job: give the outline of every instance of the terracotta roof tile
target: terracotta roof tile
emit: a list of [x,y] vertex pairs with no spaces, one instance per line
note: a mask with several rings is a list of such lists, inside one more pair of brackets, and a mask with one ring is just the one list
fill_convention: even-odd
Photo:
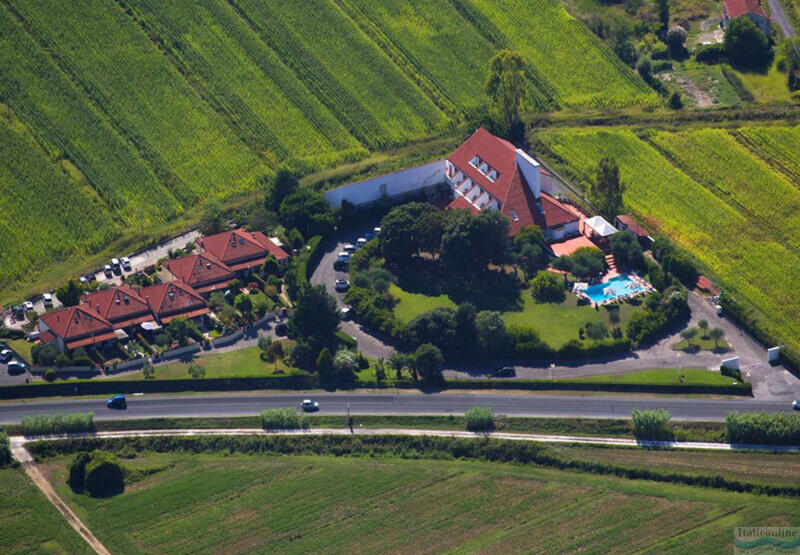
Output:
[[290,257],[287,253],[275,244],[261,232],[250,232],[240,228],[235,230],[219,233],[202,238],[198,242],[207,252],[226,265],[230,265],[245,260],[258,257],[263,258],[272,253],[278,261]]
[[126,284],[118,286],[113,286],[107,289],[85,294],[81,299],[82,306],[87,307],[113,324],[138,317],[146,314],[149,315],[151,311],[146,302],[133,288]]
[[194,287],[202,286],[222,281],[233,279],[234,275],[230,268],[211,255],[204,253],[192,254],[179,258],[164,262],[164,264],[172,275],[177,279]]
[[[483,127],[479,128],[447,158],[475,183],[485,189],[500,201],[507,195],[513,174],[516,168],[516,147],[507,141],[493,135]],[[499,173],[494,183],[469,163],[476,155]]]
[[206,307],[206,303],[202,296],[188,285],[178,281],[158,284],[141,289],[138,293],[147,300],[151,308],[159,317],[179,315]]
[[77,305],[46,313],[40,316],[40,320],[51,330],[53,334],[65,340],[71,340],[94,334],[95,335],[113,331],[110,322],[95,312],[90,310],[85,305]]
[[725,11],[730,19],[734,19],[743,15],[752,14],[767,17],[765,12],[759,0],[724,0],[723,5]]
[[449,203],[446,208],[454,210],[461,209],[468,210],[474,215],[478,214],[479,210],[473,204],[468,201],[462,196],[456,196],[456,198]]

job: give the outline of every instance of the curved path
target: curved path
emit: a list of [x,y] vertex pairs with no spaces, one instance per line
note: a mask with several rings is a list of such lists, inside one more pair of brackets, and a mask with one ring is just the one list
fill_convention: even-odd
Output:
[[94,412],[96,420],[114,420],[143,418],[252,416],[267,408],[298,407],[302,399],[311,397],[320,403],[320,414],[353,414],[398,415],[406,414],[427,415],[463,414],[471,406],[491,406],[496,414],[511,416],[544,417],[628,418],[632,409],[662,408],[670,411],[675,420],[721,421],[729,411],[791,411],[791,403],[779,401],[761,401],[750,399],[725,400],[690,398],[554,395],[507,394],[421,393],[339,393],[197,395],[193,396],[129,396],[127,410],[107,410],[104,399],[85,399],[8,403],[0,404],[0,424],[17,423],[26,415],[83,412]]

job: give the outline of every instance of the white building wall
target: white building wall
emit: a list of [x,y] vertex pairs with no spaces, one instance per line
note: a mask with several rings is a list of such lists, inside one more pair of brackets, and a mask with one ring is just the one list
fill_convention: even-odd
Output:
[[337,208],[341,206],[344,199],[356,206],[366,205],[377,201],[384,196],[392,197],[410,195],[422,190],[435,186],[446,181],[446,161],[442,159],[427,164],[345,185],[325,192],[324,197],[332,207]]
[[540,167],[539,163],[524,151],[521,149],[517,149],[516,152],[515,160],[518,166],[535,197],[539,199],[541,190],[540,179]]

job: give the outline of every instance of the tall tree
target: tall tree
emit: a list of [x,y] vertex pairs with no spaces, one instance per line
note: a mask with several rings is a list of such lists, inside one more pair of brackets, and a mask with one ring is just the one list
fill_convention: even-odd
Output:
[[659,16],[659,20],[661,24],[664,31],[668,30],[670,18],[670,9],[669,0],[656,0],[658,6]]
[[325,235],[333,230],[333,214],[330,206],[321,193],[308,187],[301,187],[282,200],[280,207],[280,220],[287,229],[297,228],[303,236],[310,238],[315,235]]
[[84,288],[79,281],[73,278],[66,283],[59,287],[56,291],[56,296],[61,303],[65,306],[75,306],[80,303],[80,298],[84,291]]
[[311,362],[315,361],[318,353],[321,349],[332,344],[334,335],[340,322],[340,316],[335,299],[328,293],[323,285],[312,287],[305,287],[300,290],[295,308],[289,320],[289,333],[293,338],[303,340],[309,344],[314,352]]
[[282,168],[277,173],[271,187],[268,191],[265,203],[267,210],[278,211],[283,200],[296,190],[299,182],[296,174],[288,169]]
[[590,188],[589,193],[590,200],[595,206],[603,217],[612,222],[616,216],[622,211],[624,186],[620,181],[619,174],[619,169],[615,159],[606,157],[600,161],[597,173],[596,184]]
[[443,357],[439,348],[432,344],[426,343],[417,348],[415,355],[415,363],[417,371],[424,381],[431,383],[442,380],[442,371]]
[[527,79],[525,71],[526,64],[521,52],[506,50],[501,50],[491,59],[485,89],[495,108],[502,116],[509,135],[514,135],[520,126],[520,117],[519,112],[525,93]]
[[769,41],[762,31],[747,17],[739,17],[731,21],[725,31],[724,46],[734,64],[743,68],[757,68],[766,66],[772,59],[772,54]]

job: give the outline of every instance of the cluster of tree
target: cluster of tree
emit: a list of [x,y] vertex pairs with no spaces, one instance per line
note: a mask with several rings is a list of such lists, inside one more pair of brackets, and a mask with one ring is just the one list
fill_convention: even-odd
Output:
[[699,276],[699,273],[693,260],[685,252],[677,250],[669,241],[662,237],[658,237],[653,245],[651,249],[656,260],[661,264],[663,271],[672,275],[679,279],[682,283],[688,287],[693,287],[696,283]]
[[605,256],[602,251],[594,247],[582,247],[575,250],[571,255],[558,257],[554,259],[551,265],[557,269],[568,272],[581,279],[589,279],[595,277],[604,271],[606,267]]
[[34,363],[40,366],[50,366],[54,365],[60,368],[71,366],[93,366],[94,363],[87,353],[85,349],[81,347],[75,349],[70,353],[58,353],[55,347],[51,343],[33,345],[31,352],[31,357]]
[[514,238],[512,247],[507,254],[507,262],[518,268],[521,267],[525,273],[526,279],[530,279],[539,269],[546,267],[549,259],[544,233],[540,227],[535,225],[529,225],[523,227]]
[[379,248],[388,265],[402,267],[408,265],[412,258],[426,252],[451,271],[454,278],[468,281],[485,273],[490,263],[498,264],[504,262],[506,251],[506,241],[510,225],[508,219],[498,211],[481,211],[476,217],[464,210],[440,210],[427,203],[409,203],[394,208],[382,219]]
[[325,347],[319,353],[316,360],[315,368],[321,383],[353,383],[357,372],[361,369],[368,367],[368,361],[360,354],[348,349],[343,348],[338,350],[334,355],[329,348]]
[[93,497],[107,497],[124,492],[124,470],[114,455],[106,451],[96,450],[90,453],[78,452],[68,468],[69,474],[68,483],[72,490],[78,493],[86,492]]
[[500,125],[503,135],[513,142],[519,143],[524,141],[524,126],[520,118],[520,109],[525,99],[528,83],[526,71],[527,64],[522,54],[518,51],[502,50],[495,54],[490,61],[485,90],[491,101],[491,115]]
[[723,44],[728,58],[734,65],[746,69],[762,69],[768,66],[772,61],[774,54],[769,40],[756,24],[747,17],[739,17],[730,21],[725,31]]
[[800,38],[785,38],[780,46],[780,56],[777,63],[778,70],[787,72],[787,86],[791,92],[800,91]]
[[661,292],[650,293],[644,304],[644,309],[634,313],[629,321],[626,332],[628,338],[635,347],[656,339],[662,335],[666,329],[688,318],[689,310],[687,303],[687,296],[685,290],[679,286],[674,285]]
[[624,230],[613,235],[610,240],[610,248],[611,252],[614,256],[617,267],[636,270],[641,270],[644,266],[644,259],[642,247],[637,236],[628,230]]
[[612,223],[617,215],[622,213],[624,204],[623,197],[625,186],[620,180],[618,164],[614,158],[606,157],[599,162],[595,183],[590,185],[587,192],[590,201],[600,215]]
[[295,308],[289,319],[288,326],[289,336],[297,342],[292,353],[293,362],[297,367],[312,371],[316,370],[316,366],[321,353],[324,349],[328,349],[328,354],[335,350],[336,339],[335,335],[340,322],[340,314],[335,300],[326,290],[323,285],[300,288],[295,304]]
[[443,380],[442,367],[444,361],[444,357],[440,348],[431,343],[423,343],[414,350],[409,352],[395,352],[392,356],[389,362],[390,368],[394,369],[399,380],[402,377],[403,371],[409,371],[415,380],[420,379],[429,384],[439,383]]
[[566,291],[564,281],[561,277],[551,272],[543,271],[539,271],[530,283],[533,298],[541,302],[562,303],[566,297]]

